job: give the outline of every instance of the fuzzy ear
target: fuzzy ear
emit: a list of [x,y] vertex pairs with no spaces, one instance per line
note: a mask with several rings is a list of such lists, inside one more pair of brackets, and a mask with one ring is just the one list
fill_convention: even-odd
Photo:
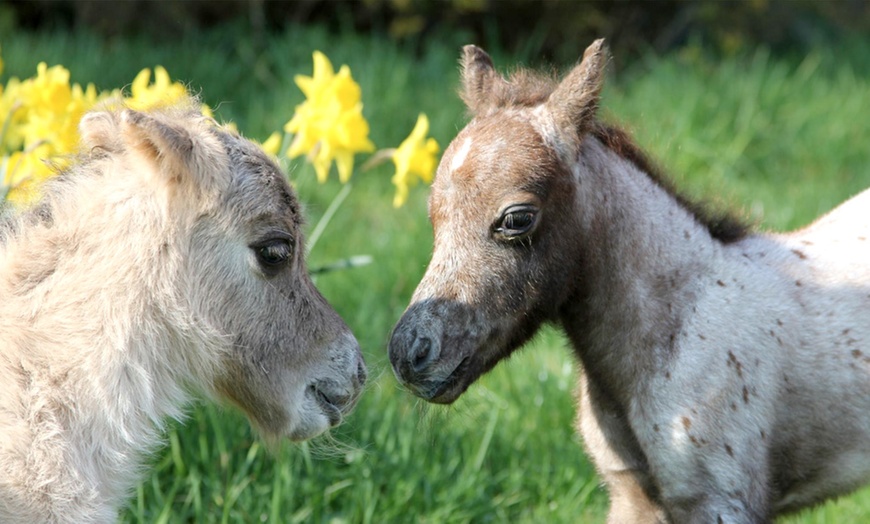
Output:
[[461,59],[461,78],[462,84],[461,97],[472,114],[476,115],[484,113],[491,108],[492,93],[496,89],[504,87],[507,83],[495,70],[490,56],[482,49],[473,45],[465,45],[463,49],[463,55]]
[[191,169],[191,163],[194,147],[194,142],[188,131],[184,129],[165,122],[147,114],[127,109],[120,112],[121,132],[124,140],[129,147],[138,151],[155,162],[160,170],[170,177],[178,179]]
[[608,56],[608,52],[603,39],[598,39],[587,48],[580,63],[572,69],[561,82],[550,96],[547,102],[547,107],[554,119],[558,129],[565,131],[571,130],[581,134],[588,130],[593,121],[598,107]]
[[118,136],[119,132],[116,114],[108,111],[95,111],[84,114],[79,124],[79,132],[85,149],[91,151],[95,149],[100,149],[113,152],[119,150]]
[[156,156],[175,157],[183,161],[190,157],[193,147],[193,142],[188,132],[185,130],[159,120],[144,113],[128,109],[121,112],[120,116],[124,135],[130,145],[139,149],[143,152]]

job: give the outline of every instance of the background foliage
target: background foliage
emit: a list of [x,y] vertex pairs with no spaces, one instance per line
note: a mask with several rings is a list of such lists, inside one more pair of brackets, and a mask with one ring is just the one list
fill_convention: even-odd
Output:
[[619,61],[635,58],[646,51],[667,52],[696,38],[725,53],[738,53],[762,44],[781,51],[806,51],[820,44],[836,42],[844,32],[859,33],[870,31],[870,3],[866,0],[755,0],[737,1],[703,0],[430,0],[296,0],[292,2],[277,0],[168,1],[130,0],[109,3],[90,0],[10,0],[8,11],[20,26],[42,29],[64,27],[86,28],[107,36],[121,36],[136,32],[171,38],[186,31],[206,28],[232,20],[246,20],[254,40],[262,43],[272,32],[285,30],[288,26],[316,24],[342,31],[385,33],[395,40],[423,40],[447,31],[462,31],[468,39],[491,48],[498,47],[521,59],[569,62],[576,58],[572,51],[601,36],[610,39]]
[[[373,377],[357,411],[331,437],[267,453],[240,414],[211,406],[198,406],[184,424],[174,424],[122,519],[127,522],[602,522],[607,501],[574,433],[572,392],[576,366],[560,334],[550,329],[475,386],[451,408],[425,406],[398,387],[386,359],[386,341],[425,268],[432,247],[423,186],[413,189],[406,207],[393,209],[389,166],[353,175],[354,191],[330,225],[308,261],[314,266],[353,254],[372,254],[374,265],[318,277],[317,285],[357,333]],[[569,68],[600,28],[653,24],[660,15],[646,10],[622,14],[630,2],[545,3],[540,14],[526,14],[525,30],[509,24],[499,2],[456,2],[450,13],[439,13],[426,2],[350,3],[307,2],[282,9],[301,11],[273,23],[277,3],[217,4],[241,19],[228,23],[226,13],[169,16],[179,24],[134,33],[105,28],[76,11],[94,6],[73,2],[41,8],[38,3],[0,3],[0,35],[6,78],[31,76],[40,60],[69,67],[74,81],[107,88],[125,85],[140,69],[161,64],[246,134],[261,141],[286,121],[302,98],[292,76],[311,71],[311,50],[321,49],[337,64],[349,64],[361,87],[373,141],[393,145],[404,138],[421,110],[430,116],[432,134],[444,148],[465,122],[464,110],[455,94],[459,46],[471,42],[486,46],[502,71],[523,63]],[[741,209],[763,229],[799,227],[870,184],[870,119],[865,118],[870,102],[870,42],[864,33],[834,33],[867,20],[866,2],[842,2],[845,20],[826,13],[828,3],[751,2],[731,5],[732,13],[714,2],[667,2],[656,5],[670,12],[657,27],[675,24],[681,10],[714,10],[706,27],[697,16],[667,44],[657,44],[653,33],[615,29],[610,35],[615,58],[604,95],[603,117],[620,122],[694,195],[718,198]],[[767,40],[744,30],[736,47],[717,36],[742,9],[790,9],[814,37]],[[337,179],[317,185],[312,167],[294,163],[291,173],[313,225],[339,189]],[[860,522],[870,514],[870,489],[784,522]],[[579,18],[577,33],[553,42],[546,17],[561,18]],[[417,13],[425,19],[420,29],[400,34],[393,21]],[[157,8],[137,15],[139,21],[166,20]]]

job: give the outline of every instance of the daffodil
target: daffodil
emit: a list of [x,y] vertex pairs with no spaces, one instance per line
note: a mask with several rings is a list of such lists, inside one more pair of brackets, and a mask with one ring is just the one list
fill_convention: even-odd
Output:
[[437,160],[436,156],[439,151],[439,145],[435,139],[427,136],[429,129],[429,122],[427,116],[421,113],[418,118],[414,128],[410,134],[393,153],[391,157],[396,168],[392,181],[396,187],[396,194],[393,201],[394,207],[401,207],[407,199],[410,186],[416,183],[416,177],[427,183],[431,183],[436,166]]
[[292,159],[305,154],[314,167],[319,181],[325,183],[331,164],[335,161],[341,182],[347,182],[352,174],[355,153],[374,151],[374,145],[368,138],[369,126],[362,114],[361,89],[353,79],[349,68],[344,64],[336,74],[330,60],[318,50],[313,55],[314,69],[312,77],[297,75],[294,81],[306,97],[305,101],[297,107],[291,120],[285,125],[284,130],[295,135],[286,154]]
[[131,84],[129,97],[125,98],[125,104],[129,107],[136,110],[145,110],[169,106],[187,97],[187,91],[184,85],[179,82],[172,82],[166,69],[158,65],[154,70],[154,82],[150,84],[151,71],[148,67],[140,71]]
[[40,194],[39,188],[42,182],[56,172],[45,161],[50,156],[48,144],[43,144],[26,151],[17,151],[2,159],[0,163],[0,194],[5,193],[5,199],[18,206],[25,206],[35,202]]
[[77,149],[79,141],[78,124],[83,114],[97,103],[99,96],[92,83],[83,89],[79,84],[70,84],[70,72],[60,65],[49,67],[44,63],[39,63],[36,76],[22,81],[11,79],[0,97],[0,129],[4,129],[0,151],[3,155],[0,182],[8,199],[18,204],[27,204],[37,196],[40,183],[55,172],[46,162],[62,169],[68,157]]
[[5,138],[4,149],[11,151],[22,150],[35,150],[37,143],[47,146],[38,150],[49,156],[67,155],[75,151],[79,141],[78,124],[83,114],[97,102],[98,96],[95,88],[92,84],[83,89],[80,85],[69,83],[69,71],[61,66],[47,67],[46,63],[40,63],[37,68],[37,75],[20,83],[10,81],[11,88],[4,93],[4,103],[0,103],[3,109],[8,108],[9,121]]
[[259,144],[262,150],[273,157],[277,157],[279,150],[281,146],[283,138],[281,132],[275,131],[263,143]]

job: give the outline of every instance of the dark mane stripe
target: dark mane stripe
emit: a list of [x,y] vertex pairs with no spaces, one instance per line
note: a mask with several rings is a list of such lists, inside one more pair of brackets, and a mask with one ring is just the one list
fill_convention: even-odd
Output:
[[707,228],[712,237],[726,244],[737,241],[747,236],[750,231],[750,226],[730,211],[714,208],[708,204],[691,200],[677,190],[673,183],[649,158],[632,140],[626,132],[616,127],[599,123],[590,131],[593,136],[618,155],[632,163],[645,173],[658,185],[674,197],[679,204],[686,209],[703,225]]

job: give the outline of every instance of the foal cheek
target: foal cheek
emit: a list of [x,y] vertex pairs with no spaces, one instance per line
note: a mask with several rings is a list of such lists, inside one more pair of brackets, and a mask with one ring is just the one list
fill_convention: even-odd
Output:
[[436,247],[429,265],[411,300],[412,304],[428,300],[436,300],[455,301],[466,305],[485,304],[492,273],[485,256],[480,255],[485,252],[476,247],[471,246],[473,240],[444,234],[445,240],[436,240]]

